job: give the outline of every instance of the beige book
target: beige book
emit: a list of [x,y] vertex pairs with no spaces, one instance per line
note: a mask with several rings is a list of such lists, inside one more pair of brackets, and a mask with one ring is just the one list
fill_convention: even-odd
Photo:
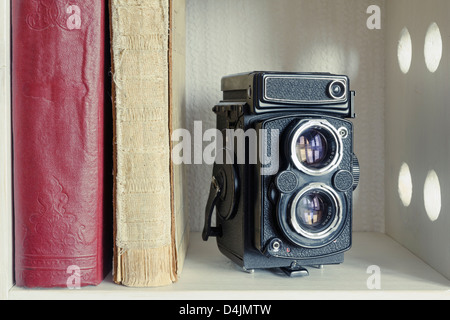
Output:
[[189,224],[183,205],[183,167],[173,165],[171,159],[171,134],[173,130],[184,126],[185,92],[185,0],[110,0],[114,120],[114,213],[114,282],[133,287],[147,287],[168,285],[178,280],[182,269],[189,236]]

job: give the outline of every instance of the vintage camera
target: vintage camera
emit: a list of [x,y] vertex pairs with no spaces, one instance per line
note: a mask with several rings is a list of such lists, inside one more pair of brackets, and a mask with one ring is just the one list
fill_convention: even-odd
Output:
[[[217,237],[218,246],[221,252],[245,270],[280,268],[291,276],[308,275],[307,267],[343,263],[344,252],[350,249],[352,241],[352,198],[359,181],[359,164],[354,152],[353,124],[345,118],[354,118],[354,92],[350,90],[350,82],[348,76],[316,73],[253,72],[228,76],[222,79],[223,100],[212,109],[217,115],[217,128],[223,136],[224,147],[217,153],[218,157],[214,165],[210,194],[206,207],[203,240],[207,241],[210,236]],[[215,226],[212,225],[214,208],[216,213]],[[257,141],[250,139],[256,135]],[[257,149],[258,157],[253,156]]]

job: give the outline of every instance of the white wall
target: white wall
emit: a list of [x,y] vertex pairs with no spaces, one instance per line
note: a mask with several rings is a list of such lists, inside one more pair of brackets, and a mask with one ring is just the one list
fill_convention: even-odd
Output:
[[[387,19],[386,48],[386,76],[387,82],[386,95],[386,232],[443,274],[450,278],[450,105],[449,101],[450,77],[450,2],[446,0],[397,0],[386,2]],[[437,23],[441,33],[443,49],[440,64],[436,72],[432,73],[426,67],[424,49],[427,30],[433,22]],[[401,73],[397,57],[398,45],[401,31],[404,27],[408,28],[412,42],[412,62],[408,74]],[[408,187],[408,183],[401,183],[403,192],[412,191],[410,204],[407,200],[404,205],[400,199],[398,178],[400,169],[404,162],[410,167],[412,190]],[[440,188],[425,195],[424,189],[427,176],[430,171],[434,171],[438,176]],[[426,198],[430,198],[430,204],[437,207],[439,215],[435,221],[436,216],[429,218],[425,204]]]
[[[366,13],[368,7],[376,3],[384,11],[384,1],[378,0],[187,0],[187,125],[192,132],[194,121],[203,121],[203,130],[215,127],[215,116],[211,109],[221,99],[220,82],[222,76],[234,73],[258,70],[265,70],[311,72],[318,71],[347,74],[351,77],[352,87],[357,92],[356,149],[362,168],[361,183],[357,193],[354,214],[354,229],[358,231],[384,231],[384,29],[384,20],[381,30],[369,30],[365,24],[370,15]],[[205,204],[207,200],[212,169],[209,165],[189,165],[187,169],[187,186],[192,230],[197,231],[202,229]]]

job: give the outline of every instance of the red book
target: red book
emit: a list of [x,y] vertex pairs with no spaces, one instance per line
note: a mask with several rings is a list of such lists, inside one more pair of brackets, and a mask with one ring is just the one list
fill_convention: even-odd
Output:
[[105,0],[13,0],[12,4],[13,78],[14,199],[15,213],[15,285],[29,287],[75,287],[99,284],[104,277],[103,268],[103,239],[104,122]]

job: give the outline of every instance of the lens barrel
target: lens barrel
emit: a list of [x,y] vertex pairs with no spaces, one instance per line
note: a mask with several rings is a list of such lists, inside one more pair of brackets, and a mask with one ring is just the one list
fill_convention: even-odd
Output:
[[334,127],[326,121],[320,120],[312,120],[300,124],[294,133],[290,141],[291,145],[291,159],[297,169],[309,175],[316,176],[327,174],[336,168],[340,163],[342,159],[342,138]]
[[331,236],[341,225],[342,217],[342,203],[340,198],[333,189],[326,185],[322,184],[311,184],[302,190],[296,195],[291,204],[290,221],[291,226],[297,234],[308,239],[324,239]]
[[299,200],[297,204],[295,216],[295,220],[299,226],[303,229],[314,233],[322,231],[327,227],[334,214],[332,204],[327,196],[316,191],[316,192],[313,191],[306,194]]

